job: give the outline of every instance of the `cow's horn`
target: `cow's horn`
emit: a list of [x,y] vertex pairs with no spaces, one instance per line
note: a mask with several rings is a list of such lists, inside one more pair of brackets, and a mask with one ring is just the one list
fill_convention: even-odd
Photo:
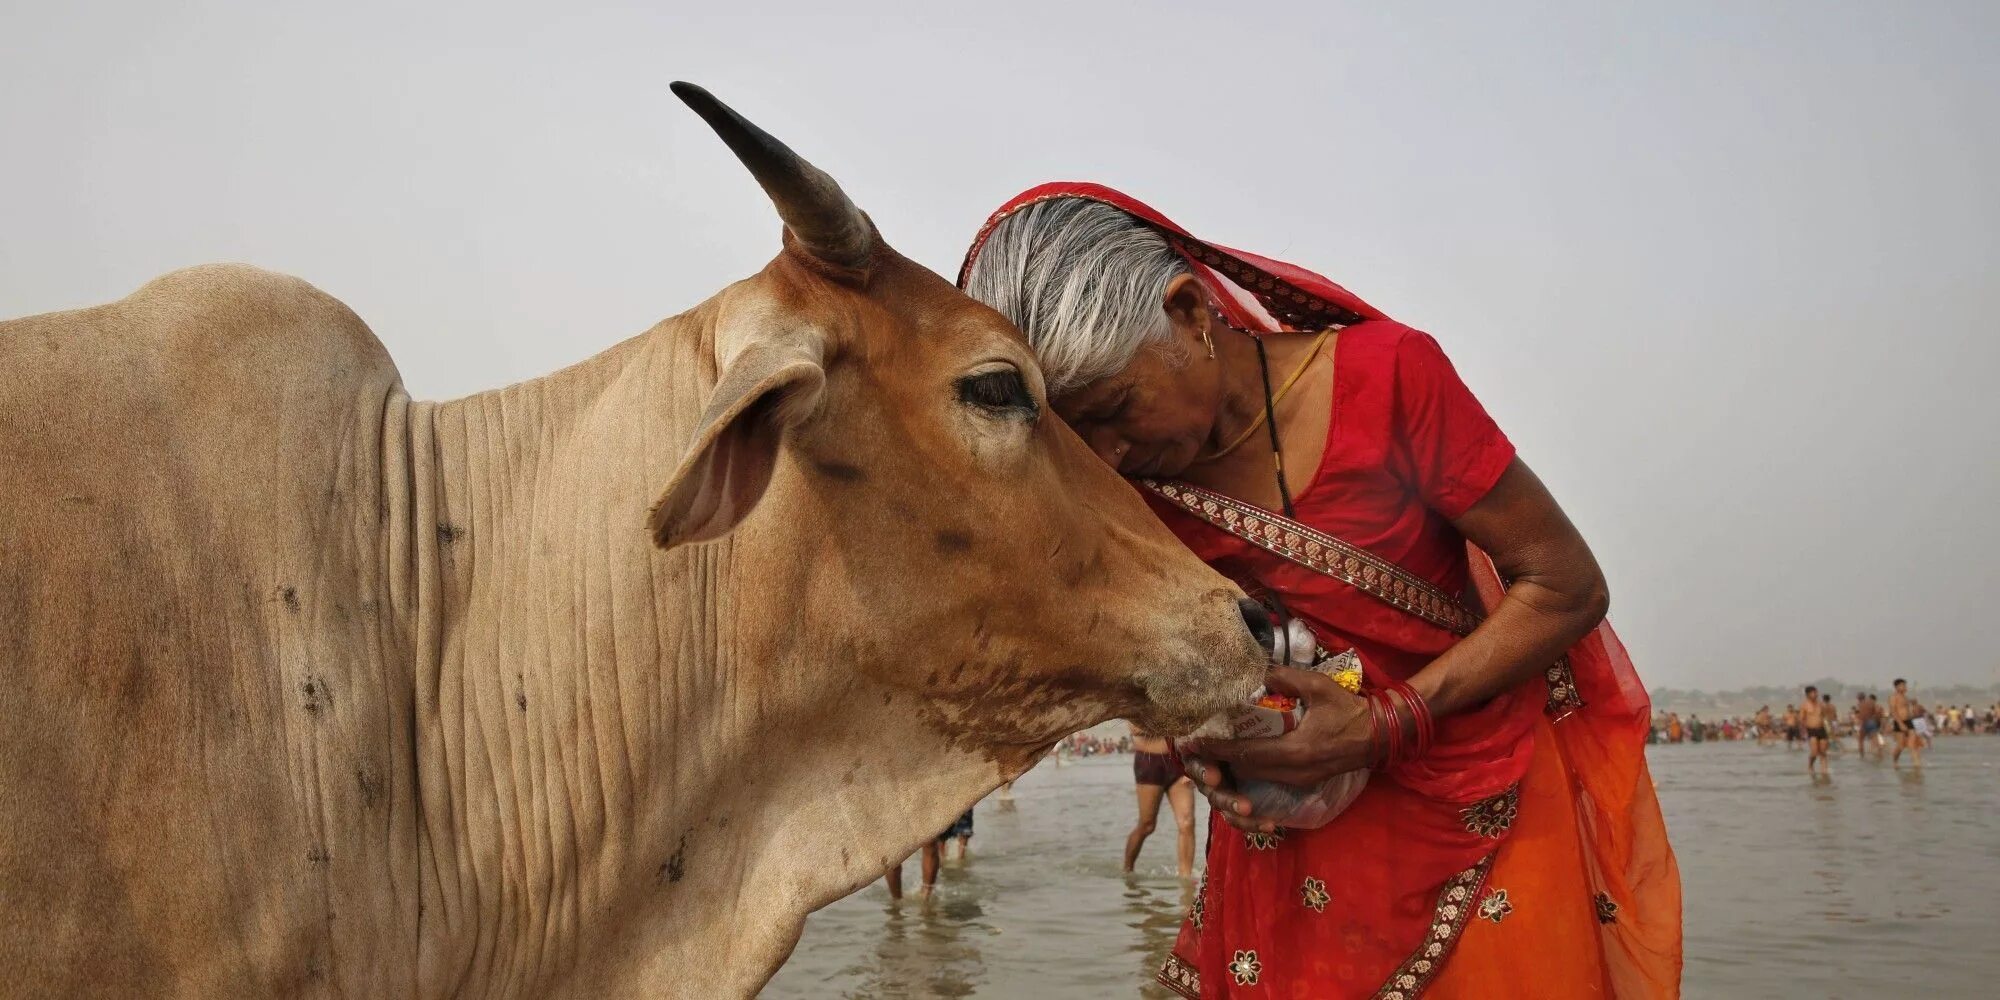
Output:
[[671,83],[672,92],[704,119],[750,171],[774,203],[778,213],[798,244],[818,259],[845,268],[858,270],[866,268],[874,242],[873,229],[865,217],[831,178],[699,86],[684,82]]

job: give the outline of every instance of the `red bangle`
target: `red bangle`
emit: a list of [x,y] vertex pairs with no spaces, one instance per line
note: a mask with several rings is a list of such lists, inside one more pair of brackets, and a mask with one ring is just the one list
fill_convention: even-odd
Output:
[[1373,711],[1377,714],[1382,735],[1382,746],[1379,766],[1386,768],[1396,763],[1400,744],[1398,729],[1392,706],[1388,703],[1386,695],[1380,689],[1370,692],[1370,700]]
[[1370,732],[1367,759],[1367,766],[1372,768],[1381,766],[1386,757],[1386,749],[1383,745],[1383,731],[1377,703],[1371,691],[1366,697],[1370,722]]
[[1389,708],[1391,716],[1395,723],[1398,744],[1397,763],[1402,764],[1412,759],[1415,739],[1414,734],[1405,729],[1401,712],[1397,711],[1396,689],[1390,688],[1385,693],[1385,700]]
[[1405,738],[1401,718],[1397,712],[1390,690],[1378,689],[1373,696],[1380,702],[1387,739],[1387,752],[1385,758],[1385,766],[1393,766],[1402,763],[1405,758]]
[[1392,681],[1390,689],[1401,696],[1411,712],[1415,738],[1412,759],[1420,758],[1428,753],[1435,741],[1435,720],[1425,700],[1405,681]]
[[1406,683],[1404,690],[1416,713],[1419,724],[1421,749],[1420,756],[1428,753],[1435,742],[1436,729],[1434,716],[1429,707],[1427,701]]
[[1413,760],[1421,757],[1427,748],[1424,744],[1422,726],[1418,712],[1410,698],[1410,694],[1407,688],[1400,685],[1391,689],[1393,693],[1401,697],[1411,717],[1411,731],[1409,735],[1409,745],[1405,760]]

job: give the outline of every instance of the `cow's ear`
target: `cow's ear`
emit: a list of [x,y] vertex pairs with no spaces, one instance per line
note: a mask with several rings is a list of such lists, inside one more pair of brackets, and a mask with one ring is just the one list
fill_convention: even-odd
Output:
[[728,363],[712,395],[687,453],[651,514],[649,524],[655,543],[664,548],[721,537],[735,528],[758,502],[770,481],[783,429],[808,417],[818,406],[825,381],[819,342],[811,337],[754,339]]

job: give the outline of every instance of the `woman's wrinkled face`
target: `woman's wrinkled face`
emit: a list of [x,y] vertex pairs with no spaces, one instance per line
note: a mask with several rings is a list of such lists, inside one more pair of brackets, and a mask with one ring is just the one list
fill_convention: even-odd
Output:
[[1124,369],[1051,400],[1052,407],[1090,446],[1096,454],[1124,476],[1169,477],[1178,475],[1209,447],[1222,395],[1217,365],[1205,361],[1205,354],[1190,354],[1178,335],[1171,342],[1142,348]]

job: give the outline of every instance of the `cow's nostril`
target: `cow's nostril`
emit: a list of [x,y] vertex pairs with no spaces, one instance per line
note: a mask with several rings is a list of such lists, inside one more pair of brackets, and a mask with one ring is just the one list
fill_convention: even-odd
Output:
[[1237,601],[1243,621],[1260,647],[1269,653],[1274,649],[1274,631],[1271,616],[1265,607],[1255,600],[1244,598]]

